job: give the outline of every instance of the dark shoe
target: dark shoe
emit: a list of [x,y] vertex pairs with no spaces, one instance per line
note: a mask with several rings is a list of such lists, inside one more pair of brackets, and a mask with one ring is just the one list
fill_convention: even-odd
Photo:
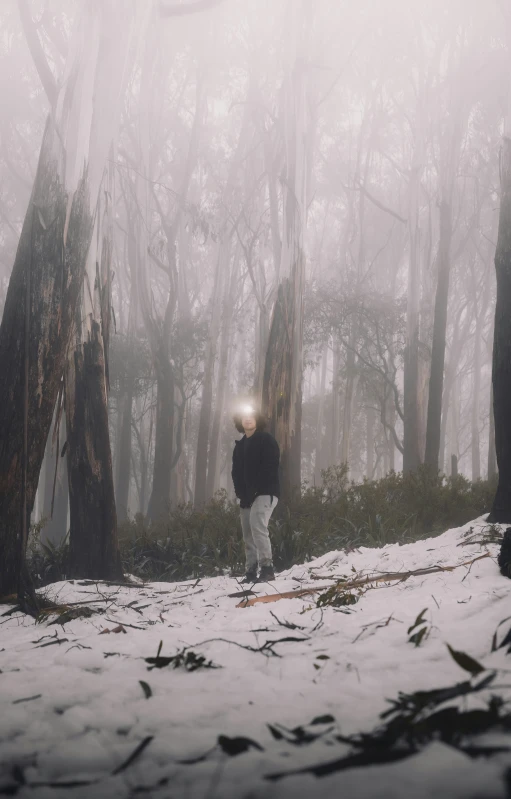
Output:
[[256,568],[249,570],[246,572],[245,576],[240,582],[243,584],[253,584],[257,582],[257,569]]
[[273,565],[268,565],[262,566],[259,575],[258,581],[262,582],[266,582],[270,581],[275,580],[275,576],[274,569]]

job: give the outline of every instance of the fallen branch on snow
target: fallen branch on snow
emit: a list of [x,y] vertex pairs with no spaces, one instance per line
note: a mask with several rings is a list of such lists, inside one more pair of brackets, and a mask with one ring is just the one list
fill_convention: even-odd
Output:
[[378,582],[403,582],[412,577],[421,576],[448,571],[452,571],[463,566],[470,566],[477,561],[491,556],[488,552],[469,561],[451,566],[437,566],[405,572],[387,573],[365,577],[348,581],[340,581],[335,585],[312,586],[308,588],[256,597],[242,601],[235,606],[241,608],[248,607],[258,603],[267,603],[285,599],[305,596],[330,590],[334,587],[343,592]]

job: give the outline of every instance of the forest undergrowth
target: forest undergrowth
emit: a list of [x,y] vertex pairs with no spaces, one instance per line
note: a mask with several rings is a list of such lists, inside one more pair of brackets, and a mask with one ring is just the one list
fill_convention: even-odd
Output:
[[[356,483],[348,480],[346,467],[331,467],[322,472],[322,485],[303,488],[288,505],[279,502],[269,524],[276,570],[280,571],[305,562],[333,550],[351,550],[361,547],[379,547],[394,543],[407,543],[439,534],[452,527],[459,526],[490,510],[496,486],[494,481],[471,482],[462,476],[446,477],[422,467],[415,473],[392,473],[379,480]],[[243,574],[244,551],[237,503],[229,500],[225,492],[221,491],[201,509],[196,509],[189,503],[170,508],[169,513],[155,523],[150,523],[140,514],[119,524],[119,540],[124,571],[146,580],[171,582],[228,573]],[[68,577],[68,538],[59,546],[38,543],[44,521],[33,527],[29,551],[29,562],[36,585],[42,586]]]

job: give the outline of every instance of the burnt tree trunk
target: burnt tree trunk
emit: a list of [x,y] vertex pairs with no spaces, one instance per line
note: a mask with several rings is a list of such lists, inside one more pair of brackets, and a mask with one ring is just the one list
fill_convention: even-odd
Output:
[[95,228],[87,260],[85,279],[75,317],[74,336],[70,350],[65,377],[65,402],[68,433],[67,440],[70,511],[70,574],[74,577],[85,577],[91,579],[114,579],[122,577],[117,537],[117,522],[108,418],[108,355],[111,309],[110,300],[112,237],[113,172],[109,169],[109,180],[105,182],[97,204]]
[[70,575],[78,578],[85,577],[91,579],[117,579],[123,577],[117,539],[117,526],[106,398],[104,377],[105,371],[104,350],[100,324],[93,318],[85,341],[81,327],[81,307],[76,315],[76,345],[70,359],[66,375],[66,403],[68,468],[70,507]]
[[490,392],[489,424],[489,438],[488,445],[487,468],[487,477],[489,481],[497,475],[497,466],[495,444],[495,428],[494,421],[493,398],[493,385]]
[[497,285],[494,330],[492,374],[496,458],[498,470],[498,486],[488,521],[495,523],[511,523],[511,415],[509,411],[511,394],[511,315],[509,311],[511,304],[511,148],[510,127],[507,123],[502,141],[501,162],[501,195],[497,247],[495,257],[496,281]]
[[0,361],[2,377],[0,384],[0,539],[3,554],[0,560],[0,595],[14,593],[20,568],[22,519],[21,495],[23,436],[23,380],[25,301],[27,273],[31,272],[29,359],[29,381],[27,489],[26,504],[27,526],[31,514],[46,442],[64,367],[66,350],[73,313],[82,280],[92,229],[92,222],[88,194],[87,173],[83,174],[72,202],[66,243],[63,247],[67,200],[66,192],[61,176],[63,172],[63,157],[54,123],[48,119],[45,132],[34,186],[24,223],[9,285],[0,332]]
[[[79,14],[60,91],[57,96],[55,107],[46,124],[35,181],[13,268],[0,329],[0,537],[3,556],[0,561],[0,594],[14,592],[23,560],[24,528],[28,529],[44,451],[66,358],[66,353],[92,234],[94,209],[107,153],[117,120],[129,39],[128,30],[132,7],[121,13],[119,0],[106,0]],[[25,416],[22,398],[25,386],[28,394],[28,409],[26,417],[26,482],[23,473],[23,463]],[[24,382],[25,356],[28,360],[28,381]],[[26,319],[28,323],[27,349],[24,345]],[[22,481],[27,486],[22,503]],[[112,36],[115,25],[115,42]]]

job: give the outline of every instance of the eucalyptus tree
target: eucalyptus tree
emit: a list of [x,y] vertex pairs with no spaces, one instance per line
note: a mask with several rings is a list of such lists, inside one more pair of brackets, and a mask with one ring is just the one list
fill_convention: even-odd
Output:
[[[509,411],[509,400],[511,393],[511,316],[509,312],[511,301],[511,84],[508,73],[507,80],[508,84],[507,105],[501,144],[500,161],[500,205],[497,246],[495,256],[495,267],[497,286],[494,327],[492,375],[496,457],[498,469],[498,485],[488,522],[511,523],[511,415]],[[511,48],[511,13],[507,7],[503,7],[507,48]],[[509,59],[506,67],[509,74]]]
[[60,388],[76,305],[85,274],[87,256],[94,226],[94,214],[106,159],[117,121],[124,71],[131,33],[132,6],[113,0],[79,8],[62,83],[55,88],[54,103],[46,124],[34,185],[11,276],[0,331],[0,364],[4,376],[0,389],[0,533],[4,554],[0,568],[0,592],[12,592],[16,588],[26,544],[29,522],[53,411]]

